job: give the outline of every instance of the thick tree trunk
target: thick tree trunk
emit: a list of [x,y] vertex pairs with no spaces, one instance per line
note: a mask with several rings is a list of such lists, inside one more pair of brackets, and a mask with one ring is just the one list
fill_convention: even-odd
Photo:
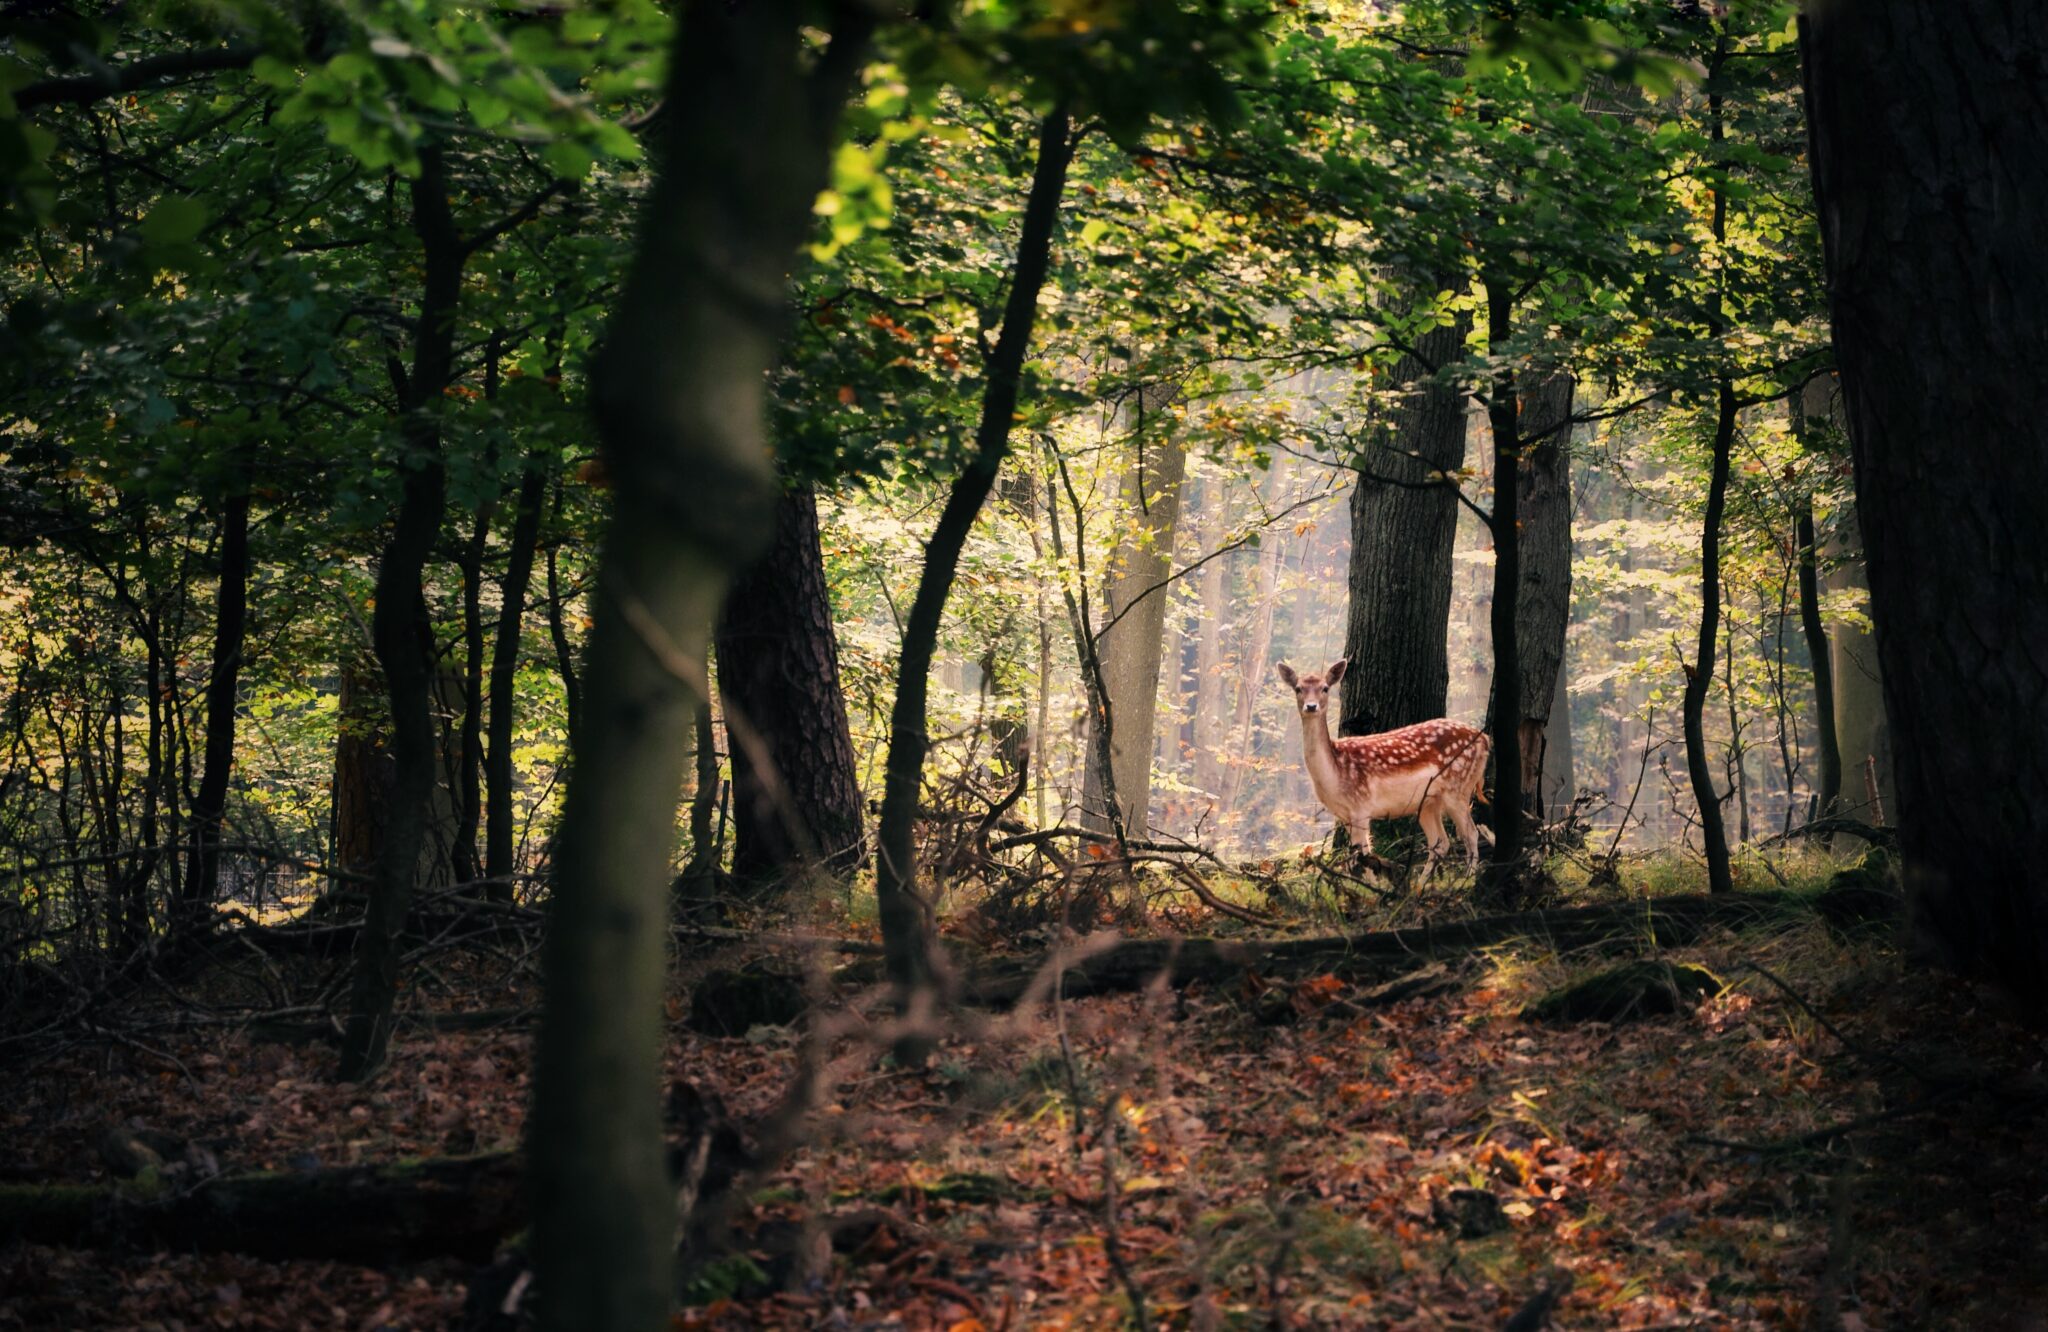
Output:
[[873,11],[843,8],[821,55],[811,13],[791,0],[758,0],[738,7],[695,0],[681,7],[661,125],[657,173],[637,246],[593,380],[601,448],[612,482],[613,513],[601,557],[574,767],[557,844],[553,913],[544,956],[547,1001],[537,1042],[534,1103],[528,1129],[541,1326],[566,1332],[638,1332],[663,1325],[670,1304],[677,1205],[663,1165],[659,1104],[670,858],[696,703],[708,692],[704,654],[729,579],[760,548],[774,510],[774,474],[763,417],[764,384],[779,352],[788,274],[822,185],[842,103],[864,59]]
[[220,521],[219,560],[213,656],[205,691],[206,721],[201,776],[194,803],[190,868],[184,888],[187,921],[199,921],[216,900],[219,887],[220,847],[228,791],[233,768],[238,684],[247,626],[247,586],[250,570],[248,535],[250,499],[246,486],[239,486],[225,500]]
[[1468,314],[1424,334],[1395,367],[1394,380],[1404,394],[1359,465],[1350,505],[1352,542],[1349,565],[1349,604],[1344,653],[1350,663],[1341,686],[1341,734],[1374,734],[1446,715],[1448,688],[1448,627],[1453,584],[1453,556],[1459,504],[1452,479],[1430,487],[1431,478],[1454,475],[1463,465],[1467,442],[1466,393],[1426,382],[1436,369],[1458,362],[1471,327]]
[[[1118,538],[1104,585],[1103,622],[1095,637],[1112,727],[1109,763],[1127,837],[1147,837],[1153,755],[1165,624],[1187,449],[1170,424],[1153,424],[1175,397],[1175,386],[1148,386],[1137,394],[1131,464],[1122,481]],[[1091,744],[1082,800],[1083,825],[1102,832],[1110,827],[1102,807],[1104,783],[1096,745]]]
[[836,872],[854,868],[863,857],[864,837],[860,790],[839,669],[836,635],[821,551],[815,493],[806,485],[786,490],[778,500],[769,552],[736,579],[716,628],[717,682],[729,735],[750,727],[768,761],[769,772],[757,768],[751,746],[736,739],[729,747],[733,777],[734,877],[746,885],[768,884],[813,866]]
[[438,148],[421,150],[422,174],[411,186],[414,227],[422,243],[424,279],[401,428],[408,453],[397,516],[379,560],[371,634],[390,700],[394,775],[383,840],[354,961],[349,1010],[338,1073],[345,1081],[365,1078],[383,1063],[390,1035],[400,953],[399,930],[409,906],[435,782],[437,749],[432,711],[433,634],[421,582],[442,518],[446,484],[437,413],[453,372],[453,340],[463,255],[449,208],[446,177]]
[[891,979],[907,991],[929,983],[931,928],[926,901],[915,890],[914,827],[926,752],[928,681],[941,620],[965,542],[1007,455],[1025,359],[1030,348],[1038,297],[1046,278],[1067,172],[1076,144],[1065,109],[1049,113],[1040,126],[1037,159],[1025,208],[1000,332],[985,367],[985,386],[974,454],[954,483],[929,541],[916,595],[906,622],[891,720],[877,848],[877,897]]
[[517,831],[513,814],[514,792],[513,738],[517,714],[516,684],[525,605],[535,557],[547,476],[537,460],[530,460],[522,478],[510,541],[507,570],[501,589],[501,607],[490,667],[489,710],[485,771],[487,821],[486,896],[494,900],[510,900],[517,848]]
[[1877,634],[1893,736],[1902,859],[1924,935],[1953,966],[1994,979],[2037,1009],[2048,1003],[2048,607],[2048,380],[2040,371],[2048,334],[2048,270],[2040,251],[2048,226],[2048,145],[2040,126],[2048,7],[2025,0],[1960,0],[1955,5],[1835,4],[1811,9],[1802,43],[1813,168]]
[[[1524,808],[1541,820],[1557,794],[1544,779],[1551,766],[1549,725],[1560,691],[1571,598],[1571,544],[1570,423],[1574,386],[1569,373],[1554,373],[1521,386],[1519,426],[1524,455],[1518,470],[1519,557],[1518,636],[1519,683],[1517,709]],[[1497,677],[1489,699],[1489,730],[1500,699]]]

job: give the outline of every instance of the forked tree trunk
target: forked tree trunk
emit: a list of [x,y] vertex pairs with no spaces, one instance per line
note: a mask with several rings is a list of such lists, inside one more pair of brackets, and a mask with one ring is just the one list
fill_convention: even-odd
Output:
[[2028,0],[1959,0],[1951,5],[1838,3],[1810,8],[1803,39],[1811,153],[1872,599],[1894,746],[1901,851],[1919,925],[1951,965],[1993,979],[2040,1013],[2048,1000],[2048,614],[2048,378],[2041,374],[2041,349],[2048,344],[2048,268],[2040,250],[2048,228],[2048,140],[2040,131],[2048,7]]
[[1461,313],[1454,321],[1423,334],[1394,368],[1393,378],[1404,394],[1359,465],[1350,505],[1352,542],[1349,564],[1349,604],[1344,653],[1350,663],[1341,686],[1341,734],[1374,734],[1445,716],[1448,692],[1448,628],[1453,586],[1453,553],[1460,505],[1451,476],[1463,466],[1467,437],[1466,393],[1425,381],[1437,370],[1460,361],[1471,318]]
[[642,1332],[666,1323],[678,1217],[664,1162],[659,1109],[670,849],[713,622],[731,576],[760,546],[774,509],[774,475],[763,418],[765,383],[778,355],[789,272],[826,172],[840,110],[865,56],[874,10],[839,8],[824,53],[815,53],[818,14],[792,0],[692,1],[681,6],[655,160],[659,165],[636,248],[593,380],[599,439],[612,484],[613,513],[601,556],[574,766],[560,830],[528,1145],[535,1217],[533,1240],[542,1328],[564,1332]]
[[[862,860],[865,840],[857,771],[840,677],[836,635],[820,545],[816,497],[809,485],[786,489],[777,503],[770,550],[737,577],[716,630],[717,677],[730,743],[734,841],[733,876],[743,884],[765,885],[813,866],[834,872],[851,869]],[[742,728],[749,728],[765,753],[769,771],[758,768],[752,747],[741,742]]]

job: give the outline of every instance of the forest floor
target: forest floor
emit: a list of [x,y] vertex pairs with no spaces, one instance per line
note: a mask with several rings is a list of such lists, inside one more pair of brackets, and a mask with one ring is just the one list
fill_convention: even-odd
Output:
[[[1727,988],[1671,1016],[1620,1023],[1529,1021],[1523,1008],[1556,985],[1613,959],[1563,956],[1534,938],[1475,954],[1446,991],[1374,1008],[1345,1004],[1359,989],[1339,975],[1247,980],[1070,1000],[957,1030],[923,1069],[896,1068],[854,1035],[835,1040],[805,1146],[744,1183],[731,1255],[703,1269],[678,1327],[1082,1328],[1148,1326],[1537,1329],[1558,1328],[2048,1329],[2048,1115],[2042,1041],[1961,982],[1909,966],[1886,941],[1843,939],[1812,918],[1763,933],[1713,934],[1667,956],[1711,969]],[[392,1064],[368,1086],[331,1082],[332,1049],[225,1026],[78,1042],[0,1080],[0,1182],[106,1180],[97,1140],[109,1121],[133,1120],[206,1146],[225,1168],[292,1170],[516,1148],[528,1099],[531,1036],[518,1022],[494,1030],[402,1032]],[[451,1259],[384,1269],[213,1253],[77,1250],[0,1246],[0,1329],[431,1328],[458,1326],[474,1264]],[[716,1040],[684,1028],[690,980],[724,957],[679,967],[668,1071],[716,1095],[742,1124],[773,1118],[810,1046],[781,1026]],[[531,1008],[532,988],[482,954],[439,958],[410,994],[415,1011]],[[851,1222],[834,1242],[802,1223],[830,1214]],[[788,1235],[807,1236],[790,1259],[770,1251]]]

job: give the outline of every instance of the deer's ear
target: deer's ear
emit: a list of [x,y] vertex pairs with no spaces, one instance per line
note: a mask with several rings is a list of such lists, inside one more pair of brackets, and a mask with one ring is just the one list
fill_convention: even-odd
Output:
[[1298,688],[1298,676],[1292,667],[1283,661],[1276,664],[1276,671],[1278,675],[1289,688]]
[[1338,685],[1344,677],[1348,664],[1348,659],[1340,658],[1329,667],[1325,675],[1326,683],[1333,688]]

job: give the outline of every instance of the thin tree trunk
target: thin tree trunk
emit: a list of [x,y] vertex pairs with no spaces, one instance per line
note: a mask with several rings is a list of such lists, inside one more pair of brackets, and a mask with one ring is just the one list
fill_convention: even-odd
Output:
[[[1711,474],[1702,536],[1701,613],[1695,661],[1686,669],[1682,711],[1688,774],[1698,813],[1711,893],[1733,891],[1731,866],[1720,797],[1715,790],[1704,737],[1704,708],[1712,684],[1721,608],[1721,535],[1738,409],[1730,370],[1722,369],[1717,378],[1717,413],[1711,451]],[[1726,240],[1726,192],[1714,191],[1712,229],[1717,244]],[[1709,95],[1713,140],[1718,144],[1726,139],[1719,92]],[[1718,339],[1725,325],[1717,313],[1708,319],[1709,331]],[[1718,70],[1722,54],[1718,50],[1709,74],[1710,86]]]
[[247,586],[250,570],[248,535],[250,496],[245,485],[236,487],[224,502],[220,519],[219,572],[216,592],[214,649],[205,692],[206,719],[201,777],[194,805],[190,869],[185,885],[186,923],[199,923],[218,896],[221,838],[234,755],[237,689],[247,627]]
[[1352,543],[1349,562],[1349,604],[1344,653],[1350,664],[1340,687],[1342,735],[1375,734],[1446,715],[1448,689],[1448,635],[1459,502],[1451,476],[1462,468],[1467,444],[1466,393],[1429,381],[1435,371],[1460,360],[1471,317],[1461,313],[1452,322],[1425,332],[1392,373],[1403,395],[1359,465],[1350,505]]
[[873,11],[841,8],[824,53],[807,62],[806,25],[820,20],[792,0],[760,0],[737,7],[694,0],[681,7],[656,158],[659,165],[636,248],[593,380],[600,442],[613,485],[586,668],[588,689],[559,838],[529,1134],[540,1325],[551,1332],[641,1332],[663,1325],[670,1306],[678,1216],[664,1161],[659,1112],[668,870],[696,703],[708,692],[704,654],[729,579],[760,546],[774,508],[774,475],[763,417],[765,383],[780,348],[787,276],[823,183],[840,110],[866,53]]
[[506,573],[501,588],[501,607],[490,667],[488,738],[485,772],[487,820],[486,896],[493,900],[510,900],[517,845],[513,808],[514,792],[513,738],[517,714],[516,686],[524,610],[536,552],[547,477],[537,458],[529,461],[521,483],[511,536]]
[[545,553],[548,596],[547,618],[551,641],[555,652],[557,672],[563,686],[565,737],[572,757],[576,749],[582,701],[576,649],[567,631],[563,592],[558,567],[559,545],[550,545]]
[[445,171],[438,147],[422,148],[420,177],[411,184],[414,226],[423,246],[424,276],[410,372],[406,379],[402,431],[409,454],[397,516],[379,560],[371,634],[391,704],[392,748],[395,770],[383,839],[354,960],[349,1009],[338,1072],[343,1081],[360,1081],[382,1065],[388,1047],[400,956],[399,930],[409,906],[427,826],[437,752],[432,713],[433,634],[421,582],[441,521],[446,490],[437,411],[453,372],[454,325],[464,258],[449,209]]
[[918,589],[906,622],[891,720],[878,837],[877,894],[890,978],[907,990],[929,983],[931,928],[926,901],[915,891],[914,826],[926,752],[928,679],[943,612],[966,540],[1007,455],[1023,367],[1031,342],[1038,298],[1047,274],[1067,172],[1076,144],[1065,108],[1059,106],[1040,124],[1036,164],[1024,212],[1000,333],[985,368],[985,386],[974,454],[952,487],[928,545]]
[[[1224,791],[1218,809],[1219,816],[1227,815],[1238,808],[1256,744],[1255,725],[1260,692],[1269,686],[1268,674],[1281,563],[1285,541],[1269,531],[1262,540],[1252,600],[1253,608],[1250,636],[1239,662],[1233,729],[1237,740],[1232,765],[1222,774]],[[1284,493],[1288,454],[1276,455],[1267,478],[1268,501],[1276,503]]]
[[2040,251],[2048,226],[2048,140],[2041,135],[2043,64],[2048,58],[2048,6],[2011,0],[1962,0],[1953,5],[1841,4],[1811,7],[1801,43],[1815,184],[1877,634],[1893,740],[1901,852],[1919,926],[1954,967],[1993,979],[2040,1013],[2048,999],[2048,598],[2048,379],[2041,374],[2041,349],[2048,344],[2048,270]]
[[815,492],[807,485],[786,489],[777,502],[772,543],[762,559],[739,574],[715,630],[718,685],[729,734],[737,727],[751,727],[769,761],[769,772],[758,769],[748,744],[732,743],[734,849],[733,874],[743,885],[767,885],[811,867],[837,872],[854,868],[863,858],[865,838],[858,777],[840,675],[836,633],[820,543]]
[[1186,460],[1186,444],[1170,426],[1149,428],[1148,418],[1165,412],[1178,390],[1174,385],[1157,385],[1138,391],[1131,463],[1122,480],[1118,539],[1104,583],[1104,623],[1094,634],[1109,715],[1115,719],[1111,744],[1092,747],[1083,790],[1083,825],[1103,832],[1111,827],[1102,810],[1103,770],[1094,752],[1105,747],[1126,836],[1140,839],[1147,835],[1153,755],[1167,607]]
[[[1834,726],[1842,756],[1843,810],[1875,824],[1883,821],[1873,803],[1896,811],[1890,724],[1885,710],[1883,674],[1872,627],[1862,622],[1838,624],[1832,637],[1830,671],[1835,690]],[[1832,567],[1826,578],[1831,591],[1868,591],[1866,566],[1860,532],[1852,511],[1837,526]],[[1872,802],[1864,792],[1866,773],[1874,773],[1879,800]]]
[[[1816,709],[1815,726],[1821,771],[1816,816],[1824,818],[1839,812],[1843,775],[1843,760],[1835,720],[1836,700],[1832,654],[1820,608],[1817,540],[1811,490],[1801,490],[1795,500],[1794,517],[1800,618],[1811,666]],[[1805,441],[1811,438],[1811,416],[1806,399],[1795,398],[1790,401],[1796,433]],[[1807,388],[1819,390],[1817,404],[1830,402],[1829,384],[1825,378],[1817,378]],[[1833,844],[1830,836],[1823,844]]]
[[485,632],[481,604],[484,558],[496,504],[490,500],[478,507],[472,534],[458,566],[462,582],[464,659],[459,698],[458,760],[453,783],[453,800],[457,816],[450,859],[457,882],[473,882],[482,877],[482,865],[476,852],[483,818]]
[[[1211,558],[1203,565],[1199,583],[1200,614],[1191,738],[1194,749],[1194,784],[1213,799],[1221,798],[1224,781],[1220,760],[1227,737],[1225,726],[1224,632],[1231,619],[1231,608],[1226,593],[1228,565],[1224,558]],[[1229,532],[1227,494],[1212,475],[1202,482],[1204,554],[1220,549]]]
[[[1505,353],[1513,334],[1513,299],[1504,280],[1496,275],[1486,279],[1489,353],[1496,360],[1487,411],[1492,434],[1494,501],[1489,520],[1495,555],[1490,624],[1495,690],[1522,679],[1519,633],[1521,562],[1519,393],[1516,374]],[[1489,806],[1494,837],[1494,855],[1484,878],[1491,892],[1509,884],[1522,856],[1524,812],[1522,789],[1521,726],[1515,708],[1496,707],[1490,720],[1495,782]]]

